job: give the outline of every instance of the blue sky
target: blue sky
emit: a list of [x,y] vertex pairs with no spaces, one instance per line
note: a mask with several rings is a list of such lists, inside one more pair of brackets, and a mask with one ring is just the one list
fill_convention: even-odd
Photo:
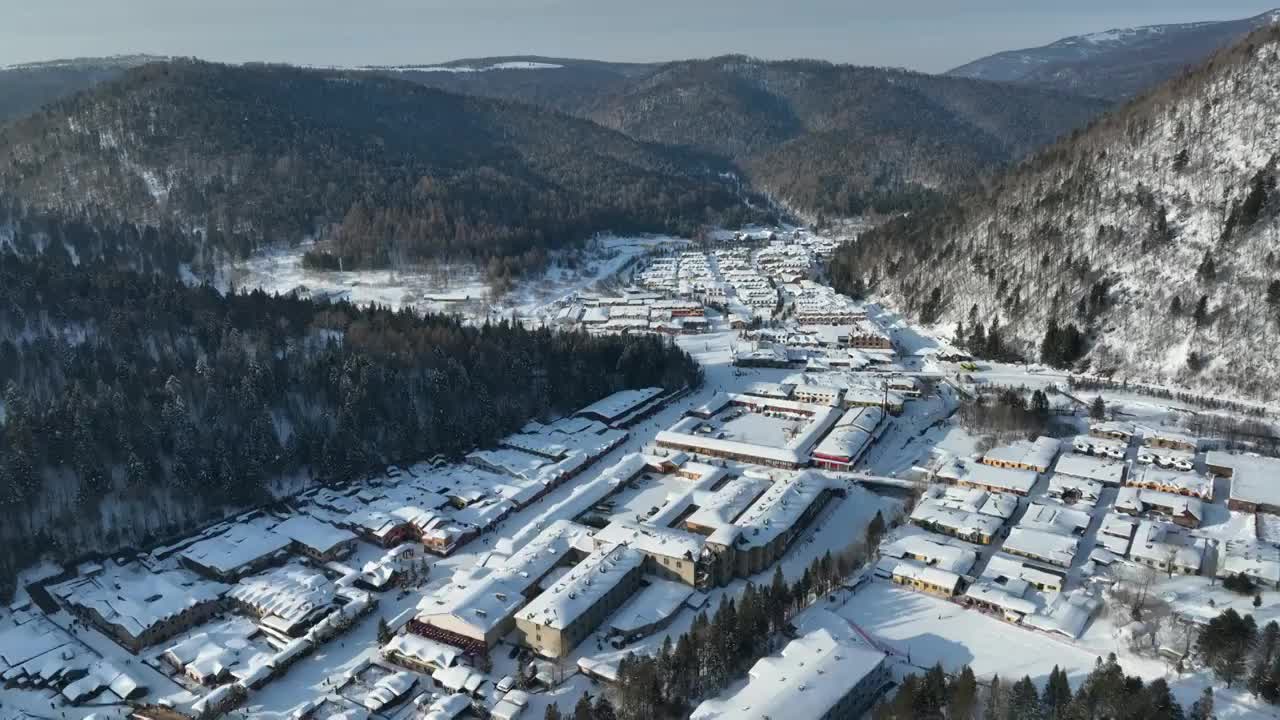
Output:
[[879,0],[736,0],[113,0],[0,0],[0,64],[133,52],[195,56],[222,61],[260,60],[315,64],[386,64],[437,62],[455,58],[515,54],[536,54],[632,61],[663,60],[738,52],[769,58],[810,57],[860,64],[900,66],[938,72],[996,51],[1042,44],[1064,36],[1127,26],[1252,16],[1271,8],[1267,3],[1112,0]]

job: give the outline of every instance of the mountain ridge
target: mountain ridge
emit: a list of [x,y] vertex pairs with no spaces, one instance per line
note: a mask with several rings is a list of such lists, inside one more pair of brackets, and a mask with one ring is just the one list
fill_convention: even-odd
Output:
[[945,75],[1033,85],[1117,100],[1134,96],[1172,77],[1188,66],[1195,66],[1218,49],[1230,44],[1259,27],[1280,22],[1280,9],[1273,9],[1248,18],[1118,28],[1062,38],[1046,45],[998,52],[948,70]]
[[[1274,399],[1280,367],[1264,349],[1280,336],[1280,195],[1275,193],[1280,137],[1280,27],[1271,26],[1218,53],[1197,70],[1174,79],[1043,150],[986,183],[939,206],[883,225],[840,251],[832,262],[832,277],[839,289],[859,295],[870,287],[912,315],[982,356],[1040,358],[1055,365]],[[999,341],[991,342],[991,324],[999,326]]]

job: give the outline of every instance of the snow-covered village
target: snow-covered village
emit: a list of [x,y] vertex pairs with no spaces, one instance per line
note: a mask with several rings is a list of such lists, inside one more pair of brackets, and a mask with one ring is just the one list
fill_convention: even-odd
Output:
[[[697,249],[686,241],[649,242],[625,264],[543,308],[536,322],[600,332],[663,335],[698,360],[701,381],[675,390],[653,387],[616,392],[562,417],[538,421],[456,462],[437,457],[299,491],[165,543],[24,570],[14,601],[0,615],[0,704],[11,717],[138,718],[540,718],[571,714],[584,698],[602,698],[630,718],[651,702],[646,683],[672,682],[696,718],[857,717],[890,700],[905,679],[938,667],[986,689],[1063,678],[1075,687],[1110,661],[1190,706],[1211,686],[1218,718],[1250,717],[1270,711],[1245,685],[1267,681],[1280,612],[1280,462],[1249,433],[1272,422],[1274,409],[1115,380],[975,359],[942,330],[911,325],[880,304],[841,297],[821,282],[822,257],[835,242],[800,228],[721,233]],[[1205,655],[1206,633],[1228,634],[1223,617],[1247,618],[1251,644],[1231,661]]]
[[761,2],[282,0],[239,2],[45,0],[13,4],[0,23],[0,720],[1280,720],[1280,185],[1280,11],[1259,1]]

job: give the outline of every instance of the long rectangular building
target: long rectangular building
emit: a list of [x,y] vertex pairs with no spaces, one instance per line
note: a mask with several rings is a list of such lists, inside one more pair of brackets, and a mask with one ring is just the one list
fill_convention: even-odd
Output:
[[516,615],[516,627],[522,643],[544,657],[557,658],[566,656],[613,612],[623,605],[639,588],[645,556],[639,551],[624,545],[597,548],[553,586],[535,598]]

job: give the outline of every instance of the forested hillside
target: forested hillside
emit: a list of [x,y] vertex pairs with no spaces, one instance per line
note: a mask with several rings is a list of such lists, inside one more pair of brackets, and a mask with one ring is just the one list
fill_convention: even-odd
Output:
[[944,191],[1014,159],[1085,123],[1105,107],[1101,102],[1044,91],[891,69],[837,65],[816,61],[767,62],[737,56],[671,64],[623,91],[601,99],[584,112],[588,117],[637,138],[713,152],[743,164],[758,187],[790,205],[812,213],[855,215],[870,209],[889,211],[914,206],[922,191]]
[[659,385],[675,388],[697,380],[699,369],[688,355],[654,337],[594,337],[507,326],[466,327],[455,319],[249,293],[225,295],[156,275],[145,275],[86,260],[77,267],[63,250],[21,258],[12,249],[37,247],[43,240],[21,237],[0,245],[0,499],[8,521],[0,524],[0,580],[11,580],[15,566],[50,551],[57,557],[91,548],[102,550],[170,535],[228,508],[259,502],[311,479],[354,479],[389,462],[415,461],[441,454],[452,457],[491,442],[529,421],[576,409],[620,388]]
[[560,68],[451,73],[438,71],[408,74],[414,81],[461,92],[516,99],[576,114],[639,139],[711,153],[742,166],[758,188],[805,214],[851,215],[909,209],[1047,143],[1086,122],[1107,107],[1105,102],[1030,88],[892,70],[808,61],[768,62],[740,55],[653,65],[594,66],[576,61],[546,60]]
[[459,60],[432,66],[385,68],[369,68],[370,72],[382,73],[446,91],[499,99],[514,100],[571,114],[576,113],[600,96],[621,90],[634,80],[652,74],[659,64],[620,63],[535,56],[507,56]]
[[871,287],[926,323],[938,323],[979,354],[1040,358],[1055,364],[1275,399],[1280,393],[1280,361],[1273,349],[1280,340],[1280,199],[1276,190],[1277,158],[1280,151],[1280,27],[1256,32],[1197,71],[1177,79],[1038,154],[982,188],[957,196],[942,206],[889,223],[841,250],[832,261],[832,276],[838,288],[857,295]]
[[157,56],[132,55],[114,57],[73,59],[0,67],[0,124],[35,112],[44,106],[118,77],[129,68],[160,60]]
[[123,77],[0,130],[0,189],[35,207],[156,225],[169,223],[202,236],[208,245],[242,255],[263,244],[320,236],[325,251],[312,258],[320,264],[381,265],[441,257],[471,259],[520,256],[576,244],[599,230],[691,232],[698,224],[754,217],[733,185],[720,176],[729,166],[718,160],[639,142],[595,124],[521,104],[455,95],[379,76],[260,66],[236,67],[180,60],[136,68]]
[[1232,44],[1254,30],[1275,23],[1280,17],[1280,11],[1273,10],[1250,18],[1114,29],[1086,35],[1067,37],[1044,46],[1003,52],[979,59],[949,71],[948,75],[1031,85],[1079,94],[1121,100],[1135,96],[1172,78],[1189,67],[1197,66],[1216,51]]

